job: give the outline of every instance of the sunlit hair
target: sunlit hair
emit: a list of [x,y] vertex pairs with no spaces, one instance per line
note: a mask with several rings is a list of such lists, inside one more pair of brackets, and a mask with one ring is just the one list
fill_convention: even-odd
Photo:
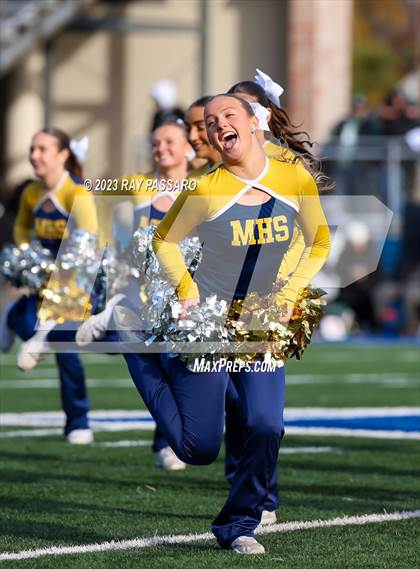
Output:
[[[237,94],[243,93],[255,97],[258,103],[271,111],[271,116],[269,122],[270,129],[274,136],[282,141],[286,146],[292,150],[302,154],[309,152],[308,145],[310,148],[313,144],[310,140],[309,136],[306,132],[295,130],[296,126],[291,123],[287,113],[284,109],[278,107],[269,100],[263,88],[255,82],[249,81],[244,81],[234,84],[228,91],[228,93]],[[297,137],[305,137],[305,140],[301,140]]]
[[297,126],[292,124],[286,111],[282,108],[280,108],[270,101],[262,87],[253,81],[242,81],[234,85],[228,90],[228,94],[237,96],[242,93],[255,97],[258,103],[270,110],[271,116],[268,122],[271,131],[275,138],[280,140],[283,146],[291,150],[296,154],[295,161],[300,161],[313,176],[317,184],[319,191],[325,191],[330,190],[335,186],[332,182],[326,175],[322,173],[320,160],[310,151],[314,144],[306,131],[297,130]]
[[69,172],[72,177],[79,179],[83,179],[83,173],[82,166],[76,157],[71,149],[70,145],[71,139],[65,132],[57,128],[51,127],[47,128],[44,128],[37,132],[48,134],[56,139],[59,151],[63,150],[65,149],[69,151],[69,156],[64,164],[64,168]]
[[239,102],[250,118],[251,117],[256,116],[250,104],[246,101],[240,97],[234,94],[228,93],[222,93],[224,94],[219,94],[209,97],[207,103],[206,101],[205,108],[206,108],[209,103],[216,98],[221,97],[230,98],[234,99]]

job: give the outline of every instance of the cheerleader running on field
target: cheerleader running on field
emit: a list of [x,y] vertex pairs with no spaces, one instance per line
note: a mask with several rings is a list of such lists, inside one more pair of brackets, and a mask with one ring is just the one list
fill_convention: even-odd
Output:
[[[70,146],[71,142],[67,134],[56,128],[49,128],[37,132],[32,139],[30,150],[30,160],[38,181],[30,183],[25,189],[21,197],[14,229],[14,239],[17,244],[30,243],[33,238],[37,239],[56,256],[62,241],[69,237],[68,221],[71,213],[75,226],[92,234],[97,233],[97,217],[93,198],[80,183],[82,174],[81,167]],[[84,369],[77,353],[56,353],[56,360],[59,370],[62,405],[66,416],[64,433],[69,443],[77,444],[88,444],[94,439],[88,424],[88,415],[89,406]],[[33,294],[23,296],[9,307],[6,320],[9,340],[2,346],[5,351],[11,348],[15,333],[24,341],[18,353],[18,365],[24,372],[35,366],[44,351],[38,347],[46,344],[47,335],[56,325],[56,321],[46,321],[38,332],[38,310],[40,302],[38,295]]]
[[[248,103],[234,95],[222,95],[212,98],[205,108],[206,125],[209,139],[221,155],[223,164],[199,181],[196,191],[181,194],[156,231],[153,247],[170,281],[176,289],[186,316],[189,307],[214,294],[229,301],[245,298],[253,290],[261,295],[269,294],[292,238],[294,223],[298,221],[305,239],[303,254],[276,302],[286,304],[290,315],[300,289],[304,288],[325,263],[329,249],[329,230],[319,202],[318,192],[313,178],[303,166],[297,163],[283,162],[267,157],[256,136],[258,121]],[[228,499],[211,528],[221,546],[242,553],[262,553],[265,548],[255,540],[254,531],[260,522],[283,434],[284,377],[283,366],[275,370],[261,373],[254,370],[230,374],[237,390],[243,413],[239,420],[246,437]],[[136,354],[125,354],[130,372],[143,399],[179,458],[191,464],[208,464],[217,457],[223,435],[225,392],[230,378],[224,371],[194,373],[177,357],[170,358],[163,364]],[[183,260],[177,243],[196,230],[204,247],[202,261],[192,278]]]

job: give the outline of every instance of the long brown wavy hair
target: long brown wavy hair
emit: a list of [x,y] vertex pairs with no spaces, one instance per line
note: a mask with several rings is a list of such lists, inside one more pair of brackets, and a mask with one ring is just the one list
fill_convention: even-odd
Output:
[[270,110],[271,116],[268,122],[271,132],[275,138],[281,142],[283,146],[293,151],[295,154],[294,162],[300,161],[311,174],[316,182],[319,191],[325,192],[331,190],[334,186],[332,180],[321,171],[321,165],[320,160],[310,151],[314,144],[311,140],[309,134],[305,131],[297,129],[300,128],[292,123],[286,111],[282,108],[280,108],[270,101],[262,87],[253,81],[242,81],[232,86],[227,93],[239,96],[245,94],[255,97],[256,101],[264,107]]

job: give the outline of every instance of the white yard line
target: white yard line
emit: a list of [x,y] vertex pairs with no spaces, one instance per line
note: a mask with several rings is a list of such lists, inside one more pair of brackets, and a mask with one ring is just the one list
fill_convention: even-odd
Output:
[[[281,455],[288,454],[318,454],[334,452],[342,452],[342,450],[336,447],[326,446],[304,446],[300,447],[290,447],[282,448],[280,452]],[[136,447],[151,446],[153,441],[149,440],[137,439],[139,440],[121,440],[115,441],[99,442],[94,444],[95,447],[116,448]]]
[[420,440],[420,433],[416,432],[395,431],[360,429],[335,428],[315,427],[286,427],[286,432],[287,436],[323,436],[363,438],[384,439],[409,440]]
[[279,452],[280,455],[289,454],[318,454],[334,452],[343,452],[343,449],[337,447],[323,446],[309,446],[305,447],[288,447],[282,448]]
[[18,371],[15,367],[11,374],[10,371],[1,377],[11,376],[12,380],[16,382],[25,381],[29,381],[36,378],[46,379],[51,378],[58,378],[58,371],[56,366],[46,367],[41,367],[39,366],[27,372]]
[[[420,411],[419,407],[414,406],[410,407],[355,407],[341,408],[319,407],[290,407],[285,409],[285,420],[291,420],[316,418],[346,418],[369,417],[395,417],[409,415],[420,415]],[[35,412],[5,413],[1,413],[0,418],[0,426],[61,426],[64,422],[64,413],[60,411],[37,411]],[[128,427],[136,418],[144,420],[151,417],[150,413],[145,410],[134,410],[115,409],[111,410],[94,410],[89,413],[89,417],[91,421],[96,422],[100,419],[108,419],[116,421],[121,420],[126,420]]]
[[416,415],[420,416],[420,408],[417,406],[407,406],[401,407],[387,406],[385,407],[341,407],[337,408],[327,407],[290,407],[285,409],[285,417],[290,420],[307,418],[343,418],[366,417],[380,417],[384,416],[388,417],[410,415]]
[[[24,429],[12,431],[0,431],[0,439],[19,438],[32,438],[47,437],[53,435],[62,435],[62,429],[58,428],[46,428],[44,429]],[[323,446],[306,446],[304,447],[288,447],[280,449],[281,455],[288,454],[317,454],[333,452],[342,452],[343,450],[337,447]],[[106,441],[93,443],[95,447],[112,448],[143,447],[152,445],[152,440],[138,439],[132,439],[130,440]]]
[[[0,426],[22,426],[45,427],[62,426],[65,422],[65,414],[61,411],[36,411],[32,412],[10,413],[0,413]],[[135,419],[145,420],[151,417],[150,413],[145,410],[96,410],[89,412],[89,419],[94,422],[99,418],[114,420],[119,420],[124,423],[123,419],[131,419],[125,422],[128,431],[130,430]]]
[[[358,361],[369,362],[373,361],[371,349],[376,347],[373,345],[366,345],[364,346],[358,346],[351,350],[333,351],[323,353],[312,351],[314,361],[318,363],[335,363],[354,362],[356,352]],[[419,351],[417,346],[413,345],[412,347],[401,348],[405,351],[398,352],[396,349],[393,358],[398,361],[414,363],[419,361]]]
[[[287,376],[286,381],[287,385],[327,385],[340,383],[355,384],[378,384],[387,388],[399,388],[420,386],[420,379],[411,373],[378,373],[366,373],[362,374],[354,373],[352,374],[292,374]],[[6,378],[0,380],[0,391],[4,389],[43,389],[56,388],[59,381],[56,369],[51,368],[49,369],[39,369],[31,370],[30,375],[25,377],[21,375],[14,378],[8,373]],[[94,377],[88,377],[87,382],[90,388],[134,388],[134,384],[127,375],[122,377],[118,376],[114,376],[110,379]],[[33,374],[35,377],[31,378]]]
[[[384,439],[403,439],[420,440],[420,434],[418,430],[409,432],[395,429],[378,429],[352,428],[337,426],[286,425],[289,422],[298,420],[305,421],[328,419],[333,420],[373,418],[385,418],[413,416],[420,416],[419,407],[331,408],[295,408],[291,407],[285,410],[286,431],[288,435],[358,437]],[[156,428],[149,412],[145,410],[96,410],[89,413],[91,427],[95,432],[102,431],[114,432],[123,431],[148,431]],[[29,427],[37,427],[45,429],[49,427],[63,427],[65,422],[64,413],[59,411],[38,411],[39,412],[4,413],[0,414],[0,429],[8,426]],[[17,430],[15,436],[12,431],[0,431],[0,438],[6,438],[32,436],[32,431],[25,430],[26,435]],[[55,433],[45,430],[45,436]]]
[[[420,440],[420,433],[416,432],[371,430],[364,429],[329,428],[318,427],[286,427],[286,432],[287,436],[307,436],[338,437],[368,438],[377,439],[414,440]],[[139,423],[125,423],[117,422],[112,424],[96,425],[91,425],[94,432],[118,432],[151,431],[155,429],[155,422]],[[0,439],[17,438],[45,437],[62,433],[62,429],[26,429],[17,431],[0,431]],[[140,445],[125,445],[128,446],[142,446]]]
[[[61,556],[73,554],[94,553],[98,552],[135,549],[141,549],[163,545],[173,545],[212,540],[215,538],[209,532],[200,534],[189,534],[158,536],[119,541],[114,541],[92,544],[72,546],[58,546],[4,553],[0,554],[0,561],[31,559],[49,556]],[[374,523],[395,522],[410,519],[420,518],[420,510],[414,511],[364,515],[358,516],[340,517],[332,519],[307,521],[297,521],[277,524],[260,528],[256,532],[260,534],[283,533],[293,531],[333,527],[339,527]]]
[[121,440],[117,441],[99,442],[94,444],[95,447],[118,448],[135,447],[152,446],[152,440],[145,440],[139,439],[141,440]]
[[23,438],[42,437],[46,437],[52,435],[58,435],[63,433],[63,428],[47,428],[45,429],[24,429],[16,431],[0,431],[0,439],[15,438]]
[[[60,385],[58,377],[55,379],[44,378],[40,379],[23,379],[19,378],[13,379],[9,379],[0,381],[0,391],[4,389],[12,390],[17,389],[45,389],[56,388]],[[117,378],[108,379],[98,378],[89,378],[87,381],[88,387],[93,388],[134,388],[133,381],[127,377],[121,378],[117,377]]]
[[294,374],[286,375],[286,384],[292,385],[321,384],[341,383],[356,384],[384,384],[403,383],[407,382],[419,385],[419,380],[413,372],[391,373],[366,373],[355,373],[341,374],[337,373],[331,374]]
[[[95,365],[109,365],[113,360],[115,356],[91,354],[81,353],[83,360],[84,364]],[[16,357],[17,357],[15,353],[4,353],[0,355],[0,363],[4,365],[16,365]],[[51,354],[42,363],[42,368],[46,367],[55,366],[55,362],[53,354]]]

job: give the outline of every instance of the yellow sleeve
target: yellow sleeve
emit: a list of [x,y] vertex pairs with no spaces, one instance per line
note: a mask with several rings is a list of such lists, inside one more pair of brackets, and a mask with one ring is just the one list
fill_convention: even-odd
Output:
[[196,190],[192,192],[185,191],[180,194],[164,218],[158,226],[154,236],[152,245],[159,262],[166,273],[169,281],[175,289],[180,300],[199,298],[199,291],[188,270],[178,244],[183,239],[187,236],[202,222],[207,219],[209,208],[209,197],[203,194],[202,189],[204,185],[202,181],[197,186]]
[[30,242],[32,238],[32,233],[34,222],[33,220],[32,209],[29,202],[28,196],[29,188],[26,188],[23,192],[20,198],[18,211],[13,230],[14,240],[17,245]]
[[291,243],[281,263],[278,274],[278,278],[283,280],[291,274],[296,268],[302,255],[305,248],[305,242],[304,237],[302,231],[296,223],[294,230]]
[[85,231],[93,234],[97,234],[98,228],[97,214],[93,195],[85,190],[84,186],[76,185],[75,190],[72,194],[73,198],[72,202],[71,213],[72,217],[75,221],[77,227]]
[[279,294],[278,303],[286,302],[289,308],[293,308],[295,302],[300,290],[307,286],[311,280],[320,270],[328,258],[330,247],[330,231],[320,203],[317,187],[311,175],[299,164],[298,169],[298,179],[300,184],[299,195],[299,211],[297,220],[302,230],[305,243],[302,254],[296,267],[292,272],[286,285]]

